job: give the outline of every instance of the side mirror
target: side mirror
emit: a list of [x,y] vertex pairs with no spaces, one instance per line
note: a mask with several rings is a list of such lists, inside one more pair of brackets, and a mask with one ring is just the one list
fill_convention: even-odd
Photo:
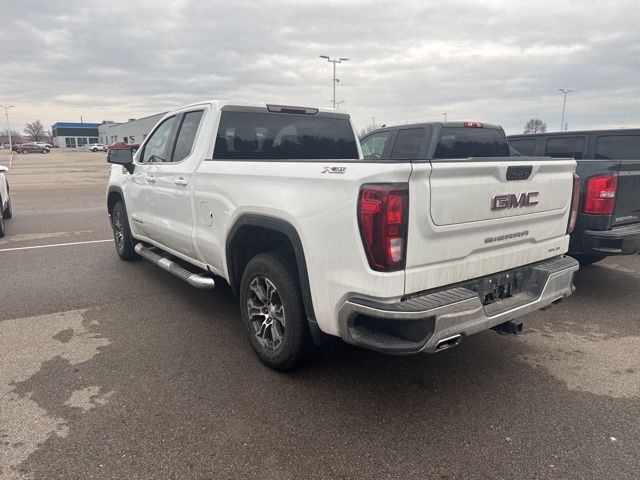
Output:
[[123,166],[130,173],[132,173],[134,168],[133,159],[133,155],[130,149],[126,148],[111,148],[108,152],[107,158],[107,162],[110,163]]
[[5,166],[0,165],[0,173],[5,173],[9,172],[9,168]]

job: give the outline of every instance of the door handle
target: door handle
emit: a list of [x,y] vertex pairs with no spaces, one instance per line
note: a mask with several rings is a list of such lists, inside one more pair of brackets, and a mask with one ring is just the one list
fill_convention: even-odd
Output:
[[177,185],[183,186],[187,186],[188,184],[188,180],[183,177],[179,177],[174,179],[174,183]]
[[155,183],[156,181],[156,180],[155,176],[151,175],[146,175],[146,181],[150,183]]

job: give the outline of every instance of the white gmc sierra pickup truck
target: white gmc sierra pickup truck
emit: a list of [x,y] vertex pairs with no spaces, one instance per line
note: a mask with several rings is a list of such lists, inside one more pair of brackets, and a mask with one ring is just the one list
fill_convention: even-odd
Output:
[[[574,160],[539,157],[510,157],[503,129],[474,122],[433,124],[424,132],[428,140],[417,157],[415,136],[395,134],[398,147],[392,158],[364,157],[348,114],[314,108],[207,101],[169,112],[152,130],[134,157],[129,149],[111,149],[107,157],[112,166],[106,199],[118,255],[126,261],[142,256],[199,288],[213,288],[216,276],[225,279],[240,299],[241,317],[253,347],[264,364],[286,370],[299,362],[314,342],[321,343],[327,335],[338,336],[349,343],[387,353],[436,352],[458,344],[463,337],[488,329],[515,333],[521,325],[513,320],[571,295],[577,262],[565,255],[576,213],[578,189]],[[465,142],[487,146],[477,158],[450,158],[456,131],[475,134]]]

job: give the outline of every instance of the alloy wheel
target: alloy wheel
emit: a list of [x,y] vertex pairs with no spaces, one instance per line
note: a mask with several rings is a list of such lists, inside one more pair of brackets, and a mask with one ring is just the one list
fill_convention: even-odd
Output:
[[118,210],[114,213],[113,224],[114,238],[116,243],[116,247],[119,252],[122,252],[124,248],[124,241],[125,241],[124,237],[122,219],[122,213]]
[[285,328],[285,313],[281,298],[274,284],[266,276],[257,276],[251,282],[249,286],[250,292],[247,301],[247,306],[248,316],[259,344],[264,348],[272,351],[276,351],[281,347],[284,340]]

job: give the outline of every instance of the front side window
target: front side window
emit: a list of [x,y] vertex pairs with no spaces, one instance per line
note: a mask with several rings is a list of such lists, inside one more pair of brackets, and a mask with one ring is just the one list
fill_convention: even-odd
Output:
[[425,130],[422,128],[413,128],[409,129],[401,129],[398,133],[391,154],[391,158],[396,159],[417,159],[425,136]]
[[189,156],[192,150],[196,134],[202,117],[204,112],[202,109],[198,111],[189,112],[184,115],[177,138],[173,156],[172,159],[173,162],[179,162]]
[[560,138],[552,138],[548,140],[546,145],[545,154],[547,156],[559,158],[567,158],[582,159],[584,150],[585,137],[562,137]]
[[299,160],[320,159],[343,159],[358,160],[358,155],[356,140],[350,121],[347,117],[337,117],[282,113],[242,112],[222,111],[214,152],[215,159],[271,160],[295,159]]
[[162,122],[156,130],[151,135],[148,142],[145,145],[141,163],[167,162],[167,157],[166,152],[168,143],[176,118],[175,116],[172,116]]
[[361,144],[364,159],[381,159],[391,131],[384,131],[370,135],[364,139]]
[[598,137],[596,141],[595,154],[595,159],[618,159],[622,160],[635,159],[640,159],[640,135],[612,135]]

